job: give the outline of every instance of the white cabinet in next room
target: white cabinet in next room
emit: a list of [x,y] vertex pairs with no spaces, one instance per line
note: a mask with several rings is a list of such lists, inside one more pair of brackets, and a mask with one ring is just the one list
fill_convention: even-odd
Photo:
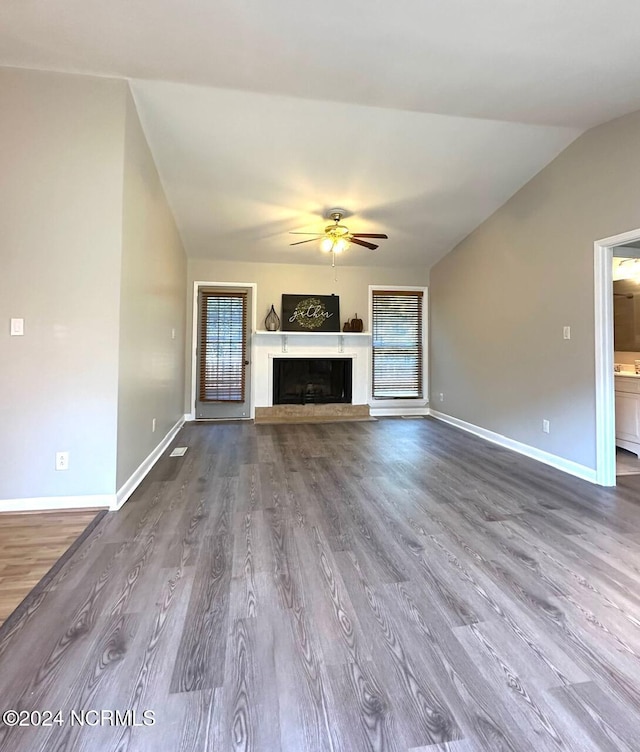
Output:
[[615,376],[615,412],[616,434],[616,446],[629,450],[640,457],[640,379],[632,377]]

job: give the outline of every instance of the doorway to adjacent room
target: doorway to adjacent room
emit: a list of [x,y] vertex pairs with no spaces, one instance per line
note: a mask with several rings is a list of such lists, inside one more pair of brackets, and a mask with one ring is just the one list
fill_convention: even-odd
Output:
[[[624,358],[615,341],[614,276],[614,258],[632,258],[637,252],[640,256],[640,229],[599,240],[594,244],[595,314],[596,415],[596,482],[601,485],[610,486],[616,485],[617,464],[620,466],[620,474],[626,474],[630,457],[624,452],[617,463],[617,447],[625,442],[620,432],[628,434],[632,425],[636,425],[638,439],[640,443],[640,378],[636,381],[634,367],[633,376],[621,372],[616,377],[616,352],[619,360]],[[630,396],[625,393],[621,399],[616,399],[616,393],[628,387],[638,391],[637,407],[629,402]],[[640,293],[640,273],[638,279],[638,292]],[[618,306],[618,318],[623,310]],[[632,406],[635,412],[632,416],[629,411]],[[616,388],[616,378],[620,388]],[[638,299],[640,312],[640,294]]]

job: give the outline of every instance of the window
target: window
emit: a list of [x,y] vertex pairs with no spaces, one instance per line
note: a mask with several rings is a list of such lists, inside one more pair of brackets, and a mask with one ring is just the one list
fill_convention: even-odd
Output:
[[200,310],[199,373],[199,400],[205,402],[244,402],[245,379],[247,296],[245,292],[224,292],[203,290],[201,294]]
[[413,398],[423,398],[423,292],[412,290],[372,290],[372,395],[374,399]]

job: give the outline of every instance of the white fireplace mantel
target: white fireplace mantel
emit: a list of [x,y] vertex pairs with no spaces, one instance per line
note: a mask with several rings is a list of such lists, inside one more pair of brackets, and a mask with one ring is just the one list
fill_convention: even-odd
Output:
[[289,342],[296,345],[309,345],[309,337],[333,338],[336,343],[338,353],[344,353],[344,338],[371,338],[371,332],[312,332],[290,331],[276,331],[258,330],[253,334],[259,338],[265,337],[272,338],[278,338],[281,344],[281,351],[285,353],[289,352]]
[[352,359],[352,404],[367,404],[369,400],[370,354],[371,332],[354,333],[348,332],[274,332],[258,330],[254,332],[252,340],[255,407],[271,407],[273,403],[273,359],[281,357],[318,357],[322,358],[339,356]]

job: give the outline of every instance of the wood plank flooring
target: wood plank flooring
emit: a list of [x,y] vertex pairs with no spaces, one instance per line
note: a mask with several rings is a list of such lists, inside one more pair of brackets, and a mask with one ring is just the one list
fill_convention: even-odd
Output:
[[0,513],[0,626],[34,587],[69,548],[96,516],[97,510],[80,510],[69,512],[44,512],[24,514]]
[[[640,476],[624,476],[615,490],[595,487],[433,420],[382,420],[377,422],[304,425],[189,424],[174,441],[190,447],[184,458],[162,458],[122,511],[106,514],[21,614],[0,629],[0,710],[61,711],[59,725],[0,726],[0,749],[9,752],[125,752],[235,752],[407,752],[638,752],[640,741]],[[72,722],[71,711],[110,711],[96,724]],[[112,713],[130,711],[124,723]]]

